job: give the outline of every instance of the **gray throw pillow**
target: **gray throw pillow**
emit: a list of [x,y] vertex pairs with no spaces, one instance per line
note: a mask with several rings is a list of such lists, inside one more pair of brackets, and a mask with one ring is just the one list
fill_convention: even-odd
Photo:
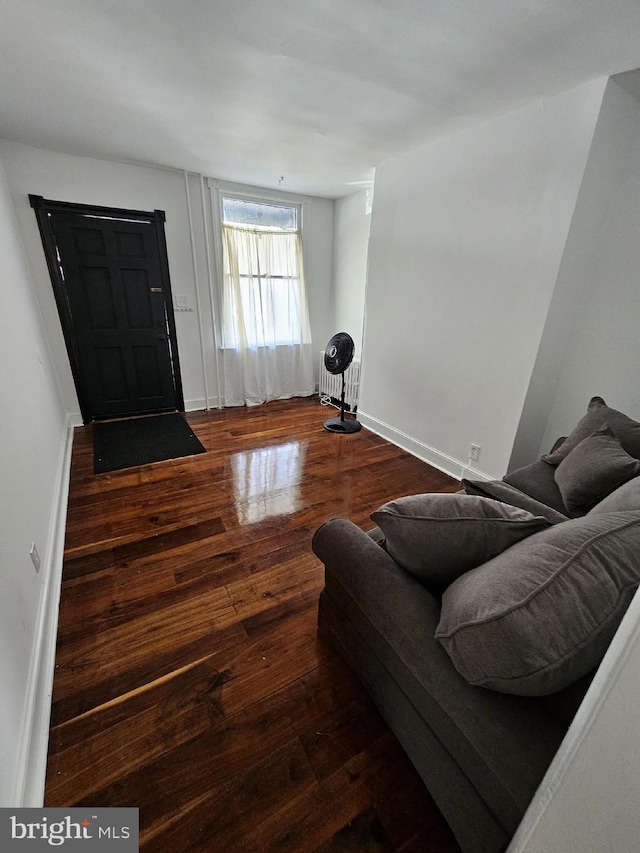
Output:
[[590,510],[590,515],[612,512],[633,511],[640,511],[640,476],[637,476],[622,485],[601,501],[596,506]]
[[623,448],[633,457],[640,459],[640,424],[617,410],[610,408],[601,396],[594,396],[590,402],[586,413],[566,439],[552,452],[541,457],[542,461],[555,466],[559,464],[571,451],[578,443],[595,431],[607,424],[614,434],[620,441]]
[[503,692],[524,695],[547,695],[566,687],[598,665],[612,638],[640,581],[640,511],[592,514],[555,525],[528,538],[456,580],[443,594],[440,622],[434,635],[445,648],[457,670],[470,683]]
[[566,507],[572,515],[581,510],[588,510],[624,483],[640,473],[640,461],[629,455],[606,425],[578,443],[556,468],[554,476]]
[[463,573],[493,557],[520,540],[549,526],[550,521],[521,509],[488,498],[457,493],[428,493],[405,497],[386,503],[370,516],[385,534],[385,547],[396,562],[431,589],[441,590]]

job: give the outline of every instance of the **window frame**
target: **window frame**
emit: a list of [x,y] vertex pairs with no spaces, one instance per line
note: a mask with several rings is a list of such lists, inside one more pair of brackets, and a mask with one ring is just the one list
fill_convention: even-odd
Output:
[[[274,226],[271,227],[275,230],[281,230],[287,233],[295,233],[302,237],[302,231],[300,224],[302,213],[302,204],[289,202],[268,200],[264,198],[248,197],[235,193],[225,192],[221,192],[219,197],[220,201],[220,205],[221,225],[227,224],[224,219],[224,204],[225,200],[230,200],[289,210],[295,210],[296,222],[296,229],[278,229]],[[259,229],[263,226],[267,231],[270,226],[251,225],[247,223],[247,227],[251,227]],[[243,223],[227,223],[233,225],[238,225],[242,227]]]
[[[223,198],[230,198],[248,202],[289,208],[294,207],[298,209],[297,222],[297,231],[300,235],[304,246],[305,214],[305,209],[310,201],[308,197],[284,192],[218,181],[210,180],[209,184],[214,200],[213,208],[214,214],[213,224],[218,235],[222,233],[221,229],[224,222],[223,209]],[[219,243],[222,249],[222,242],[220,238]]]
[[[212,226],[214,234],[214,265],[216,282],[215,293],[210,294],[215,314],[215,336],[218,351],[222,353],[227,349],[232,349],[224,344],[223,329],[224,325],[222,296],[224,285],[223,234],[224,217],[223,212],[223,198],[230,198],[250,202],[297,209],[297,230],[285,231],[285,233],[298,233],[302,246],[303,271],[308,269],[306,243],[304,236],[305,230],[305,210],[311,202],[310,197],[290,193],[209,179],[208,184],[211,192]],[[305,278],[305,285],[308,289],[308,283]]]

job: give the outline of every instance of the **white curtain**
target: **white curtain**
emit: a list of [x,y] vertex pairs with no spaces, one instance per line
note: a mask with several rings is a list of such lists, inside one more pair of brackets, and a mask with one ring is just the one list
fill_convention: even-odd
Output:
[[224,224],[223,229],[224,276],[223,306],[224,388],[225,405],[256,405],[270,400],[312,395],[315,391],[312,347],[302,261],[301,241],[299,233],[265,228]]

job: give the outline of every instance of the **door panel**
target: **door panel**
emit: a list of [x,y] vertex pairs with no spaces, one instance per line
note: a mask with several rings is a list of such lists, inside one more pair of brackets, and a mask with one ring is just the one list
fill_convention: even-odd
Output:
[[67,209],[48,209],[46,219],[38,216],[72,365],[85,420],[171,410],[183,407],[168,272],[162,256],[164,241],[159,240],[157,223],[151,218],[118,218],[113,215],[97,215],[94,208],[76,212],[77,205],[40,201]]

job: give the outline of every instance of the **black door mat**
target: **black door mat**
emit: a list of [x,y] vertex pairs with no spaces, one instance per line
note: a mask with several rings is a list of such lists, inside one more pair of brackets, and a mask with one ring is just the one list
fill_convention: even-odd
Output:
[[93,424],[94,438],[94,473],[98,474],[207,452],[186,421],[179,413],[107,422],[97,422]]

